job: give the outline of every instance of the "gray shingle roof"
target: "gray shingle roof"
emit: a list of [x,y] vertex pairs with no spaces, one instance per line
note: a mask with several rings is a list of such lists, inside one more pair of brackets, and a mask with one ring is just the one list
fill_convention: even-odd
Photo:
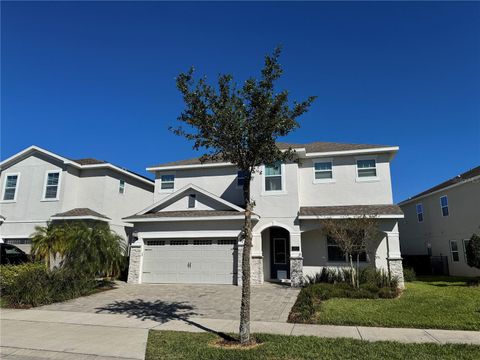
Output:
[[244,212],[235,211],[215,210],[183,210],[181,211],[162,211],[153,213],[149,213],[141,215],[135,215],[124,218],[125,220],[132,219],[141,219],[171,217],[190,217],[225,216],[244,216]]
[[[377,148],[388,147],[388,145],[355,144],[340,143],[330,142],[314,142],[305,144],[301,144],[281,142],[277,142],[278,148],[282,150],[290,148],[294,149],[305,148],[307,153],[309,153],[339,151],[357,150]],[[190,159],[182,160],[160,164],[151,167],[185,166],[183,165],[196,165],[201,164],[200,158],[194,158]],[[216,161],[208,161],[203,163],[223,162],[220,160]]]
[[345,206],[327,206],[305,207],[301,207],[299,213],[300,216],[336,216],[343,215],[347,216],[378,215],[403,215],[403,213],[399,206],[395,205],[349,205]]
[[467,171],[448,180],[437,185],[418,194],[408,199],[403,201],[402,203],[434,192],[450,186],[458,183],[463,182],[477,176],[480,176],[480,165],[474,168]]
[[53,218],[58,217],[77,217],[90,216],[102,218],[107,220],[111,220],[108,217],[95,211],[88,208],[75,208],[70,210],[69,210],[62,213],[58,213],[52,216]]
[[103,164],[108,163],[105,161],[92,158],[85,158],[81,159],[75,159],[71,160],[73,161],[80,164],[81,165],[90,165],[99,164]]

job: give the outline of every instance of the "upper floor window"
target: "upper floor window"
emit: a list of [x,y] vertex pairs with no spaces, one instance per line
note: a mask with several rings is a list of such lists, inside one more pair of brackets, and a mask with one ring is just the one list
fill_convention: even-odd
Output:
[[15,201],[16,199],[17,188],[18,184],[19,174],[6,174],[4,185],[3,194],[2,199],[5,201]]
[[442,196],[440,199],[441,210],[442,212],[442,216],[449,216],[448,200],[447,196]]
[[57,200],[58,198],[58,190],[60,179],[60,171],[48,171],[46,175],[45,187],[44,194],[44,199],[47,200]]
[[175,176],[173,175],[162,175],[161,178],[161,189],[164,190],[173,190],[174,188],[174,182]]
[[315,180],[319,180],[319,181],[333,179],[332,162],[330,161],[324,161],[322,162],[318,162],[314,163],[314,170]]
[[423,212],[424,213],[423,209],[423,205],[420,203],[416,205],[416,211],[418,222],[423,222],[424,218]]
[[119,194],[124,194],[125,192],[125,180],[121,179],[119,181],[119,186],[118,190]]
[[188,208],[195,208],[196,206],[196,194],[190,194],[188,200]]
[[455,262],[459,262],[459,254],[458,245],[456,240],[451,240],[450,242],[450,246],[452,261]]
[[265,191],[282,191],[282,163],[278,162],[273,165],[265,165]]
[[237,174],[237,186],[242,187],[244,187],[243,186],[245,182],[245,172],[243,171],[238,171]]
[[363,159],[361,160],[357,160],[357,176],[360,178],[375,177],[377,176],[376,161],[375,159]]

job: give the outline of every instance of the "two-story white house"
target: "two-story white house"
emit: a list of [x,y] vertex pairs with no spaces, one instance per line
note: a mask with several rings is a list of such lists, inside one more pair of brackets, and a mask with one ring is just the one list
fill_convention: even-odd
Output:
[[[280,149],[295,148],[295,159],[285,163],[261,166],[251,182],[251,195],[255,203],[251,269],[253,285],[268,281],[290,281],[293,287],[299,285],[305,275],[318,273],[324,267],[346,266],[346,257],[332,239],[327,239],[321,230],[321,219],[331,218],[338,219],[372,214],[378,218],[383,238],[374,242],[371,256],[366,256],[363,260],[398,277],[403,287],[403,274],[399,243],[398,222],[404,216],[399,207],[393,204],[390,171],[390,163],[398,150],[397,146],[365,145],[317,142],[306,144],[278,144]],[[243,249],[241,233],[244,222],[242,187],[244,178],[233,164],[221,162],[200,163],[198,158],[153,166],[146,169],[155,174],[154,204],[123,220],[134,224],[134,235],[137,239],[131,247],[129,283],[204,283],[239,284],[241,280],[241,257]]]
[[124,221],[123,217],[144,208],[153,202],[154,181],[105,161],[90,158],[76,160],[72,160],[35,146],[32,146],[0,162],[0,212],[1,216],[0,227],[0,240],[16,245],[28,252],[31,244],[30,238],[37,225],[45,226],[48,221],[61,220],[83,220],[108,222],[112,229],[128,242],[133,230],[133,224]]

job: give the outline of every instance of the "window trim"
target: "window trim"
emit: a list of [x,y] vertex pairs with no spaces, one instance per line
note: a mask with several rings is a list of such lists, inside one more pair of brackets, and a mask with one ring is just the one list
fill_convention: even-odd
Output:
[[[450,254],[452,262],[452,263],[456,263],[460,262],[460,257],[458,245],[458,241],[456,240],[451,240],[449,241],[450,249]],[[453,251],[452,247],[452,243],[455,242],[457,246],[457,250]],[[454,260],[453,253],[456,252],[458,257],[458,260],[456,261]]]
[[[378,172],[378,165],[377,156],[362,156],[358,157],[355,157],[356,178],[356,182],[370,182],[379,181],[380,179]],[[358,161],[362,161],[360,160],[374,160],[375,162],[375,166],[376,176],[361,177],[359,176],[359,172]]]
[[[17,173],[5,173],[4,181],[2,191],[2,195],[0,203],[15,203],[17,200],[18,188],[19,188],[21,173]],[[5,193],[6,189],[7,179],[8,176],[17,176],[17,180],[15,189],[14,198],[11,200],[4,200]]]
[[[334,183],[336,182],[335,178],[335,174],[333,158],[321,158],[313,160],[313,167],[312,165],[313,173],[313,183],[315,184],[328,183]],[[319,172],[328,172],[325,170],[316,170],[314,166],[318,163],[329,163],[327,162],[331,163],[331,168],[330,172],[332,173],[332,177],[331,178],[321,179],[316,179],[316,173]]]
[[[59,201],[60,197],[61,182],[62,176],[62,170],[58,169],[59,170],[48,170],[45,172],[43,189],[43,193],[41,201],[47,201],[45,202],[52,201]],[[58,173],[59,175],[57,187],[56,197],[54,198],[46,198],[48,175],[53,173]]]
[[[442,217],[449,217],[450,215],[450,211],[449,206],[448,197],[447,195],[443,195],[439,198],[440,202],[440,208]],[[442,198],[446,198],[447,202],[446,206],[442,206]],[[444,216],[443,209],[446,207],[447,209],[448,214]]]
[[119,179],[119,183],[118,192],[120,195],[125,195],[126,189],[126,183],[124,179]]
[[462,241],[464,256],[465,263],[467,263],[467,257],[466,246],[467,248],[466,242],[470,241],[470,239],[463,239]]
[[[160,184],[159,187],[159,192],[162,193],[171,193],[175,191],[175,185],[176,173],[174,172],[170,173],[164,173],[159,175]],[[162,183],[163,185],[162,176],[173,176],[173,187],[170,189],[162,189]],[[166,182],[169,183],[171,182]]]
[[[423,203],[419,203],[415,204],[416,213],[417,217],[417,222],[419,223],[423,223],[424,221],[424,212]],[[421,208],[421,212],[418,211],[418,206],[422,207]],[[420,213],[422,216],[422,220],[420,221],[419,217]]]
[[286,185],[285,163],[281,162],[280,167],[281,175],[280,173],[281,179],[282,190],[266,190],[266,165],[262,165],[261,172],[262,170],[262,191],[261,195],[263,196],[280,195],[287,195],[286,186]]

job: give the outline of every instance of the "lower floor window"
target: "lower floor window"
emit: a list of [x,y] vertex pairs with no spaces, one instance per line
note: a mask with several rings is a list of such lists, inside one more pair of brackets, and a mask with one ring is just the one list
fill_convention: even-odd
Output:
[[[329,237],[327,237],[327,245],[328,261],[331,262],[344,262],[348,260],[346,254],[342,251],[340,247],[333,238]],[[366,252],[362,251],[359,255],[359,261],[364,262],[368,261],[367,260]],[[356,261],[357,255],[357,253],[353,253],[352,256],[353,260]]]
[[456,240],[451,240],[450,242],[450,246],[452,261],[455,262],[459,262],[459,255],[458,244]]

